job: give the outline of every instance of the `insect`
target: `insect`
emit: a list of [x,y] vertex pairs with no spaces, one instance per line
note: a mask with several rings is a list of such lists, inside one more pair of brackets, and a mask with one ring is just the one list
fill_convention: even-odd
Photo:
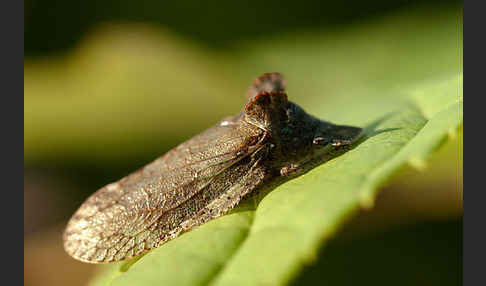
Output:
[[286,82],[280,73],[265,73],[256,79],[246,92],[247,102],[240,114],[224,119],[214,126],[178,146],[146,166],[114,183],[109,184],[94,193],[82,204],[69,221],[63,236],[65,249],[68,254],[81,261],[91,263],[115,262],[132,258],[161,245],[188,230],[227,213],[241,202],[265,190],[269,190],[290,179],[302,174],[342,152],[362,135],[362,128],[336,125],[318,119],[308,114],[296,104],[288,100],[285,91]]

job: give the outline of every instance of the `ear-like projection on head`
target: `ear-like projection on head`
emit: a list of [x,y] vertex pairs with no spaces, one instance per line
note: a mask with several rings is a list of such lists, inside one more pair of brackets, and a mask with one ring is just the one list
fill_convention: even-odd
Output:
[[281,126],[283,122],[287,120],[287,115],[285,111],[285,107],[287,103],[287,95],[282,91],[275,90],[269,92],[263,91],[251,98],[249,100],[244,109],[245,119],[247,122],[269,131],[277,130]]
[[271,73],[265,73],[255,79],[253,83],[249,87],[246,93],[246,98],[250,99],[256,96],[256,95],[265,91],[267,92],[278,91],[284,91],[286,87],[286,81],[282,74],[275,72]]

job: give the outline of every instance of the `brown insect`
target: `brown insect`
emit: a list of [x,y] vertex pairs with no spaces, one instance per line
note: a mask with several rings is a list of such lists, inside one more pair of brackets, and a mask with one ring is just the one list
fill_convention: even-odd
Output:
[[225,214],[244,200],[265,190],[269,190],[282,183],[305,172],[337,155],[362,135],[362,128],[335,125],[318,119],[308,114],[297,105],[289,101],[285,92],[285,80],[280,73],[266,73],[256,79],[247,92],[248,101],[240,114],[225,119],[202,133],[183,143],[140,170],[102,188],[88,198],[71,218],[64,233],[64,249],[74,258],[84,262],[97,263],[115,262],[132,258],[160,245],[197,226]]

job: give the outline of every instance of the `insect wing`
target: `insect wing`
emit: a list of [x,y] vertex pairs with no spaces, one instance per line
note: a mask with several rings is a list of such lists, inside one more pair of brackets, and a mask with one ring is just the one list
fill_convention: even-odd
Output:
[[[191,203],[192,208],[183,208],[184,215],[190,217],[205,206],[210,205],[211,200],[202,205],[204,194],[198,194],[209,186],[214,179],[236,163],[258,149],[262,131],[248,124],[233,122],[229,124],[218,124],[175,148],[160,158],[136,172],[131,174],[117,182],[105,186],[88,198],[71,218],[64,234],[64,246],[66,251],[75,258],[84,262],[99,263],[124,260],[138,255],[176,236],[182,230],[180,226],[183,222],[174,211],[180,205]],[[193,226],[198,224],[192,218],[186,220]],[[189,202],[197,196],[202,198],[196,203]],[[173,212],[173,216],[167,214]]]

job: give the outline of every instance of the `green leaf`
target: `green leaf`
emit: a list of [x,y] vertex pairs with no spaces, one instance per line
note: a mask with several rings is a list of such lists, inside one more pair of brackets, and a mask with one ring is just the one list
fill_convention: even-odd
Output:
[[439,92],[442,87],[456,87],[462,77],[455,76],[435,86],[427,86],[442,95],[444,106],[428,119],[421,110],[422,100],[412,99],[408,102],[397,101],[395,106],[389,110],[376,110],[376,116],[379,120],[368,124],[368,139],[352,150],[339,157],[316,168],[308,173],[281,186],[265,196],[254,213],[250,211],[234,213],[206,224],[150,252],[127,271],[113,280],[111,285],[155,285],[167,283],[181,285],[279,285],[292,279],[302,266],[315,258],[317,251],[338,228],[344,220],[360,207],[371,207],[378,187],[403,165],[412,160],[426,160],[427,155],[439,146],[450,129],[455,129],[462,123],[462,101],[459,93],[456,100],[445,100],[452,93],[449,88]]

